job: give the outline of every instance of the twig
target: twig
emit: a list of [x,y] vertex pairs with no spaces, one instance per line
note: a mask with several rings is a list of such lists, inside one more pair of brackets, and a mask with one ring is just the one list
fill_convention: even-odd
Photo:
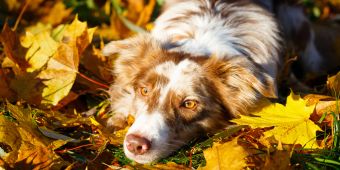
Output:
[[13,30],[15,31],[16,30],[18,26],[20,21],[21,21],[22,17],[28,6],[31,0],[26,0],[24,5],[21,11],[20,12],[20,13],[15,23]]
[[83,144],[85,145],[81,145],[73,148],[61,150],[59,151],[54,151],[57,153],[64,153],[68,151],[75,150],[79,149],[83,147],[91,146],[94,144]]

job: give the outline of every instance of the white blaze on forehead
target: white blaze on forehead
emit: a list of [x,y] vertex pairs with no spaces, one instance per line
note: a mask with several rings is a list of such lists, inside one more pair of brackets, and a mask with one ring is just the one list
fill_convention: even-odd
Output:
[[170,61],[169,61],[159,65],[155,69],[158,74],[166,77],[169,79],[169,83],[166,86],[162,87],[160,94],[160,98],[159,100],[162,104],[165,100],[167,95],[170,90],[177,91],[187,90],[188,93],[190,93],[190,87],[191,87],[195,84],[194,79],[199,77],[200,71],[200,65],[188,59],[185,59],[177,64],[177,66],[174,62]]

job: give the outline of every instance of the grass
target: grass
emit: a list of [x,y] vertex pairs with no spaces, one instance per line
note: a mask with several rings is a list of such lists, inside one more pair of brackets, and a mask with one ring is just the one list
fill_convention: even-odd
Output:
[[[329,147],[331,148],[317,149],[311,149],[301,150],[301,152],[302,153],[298,152],[293,153],[291,160],[291,163],[300,167],[303,169],[319,170],[330,169],[340,169],[340,125],[339,112],[340,114],[339,105],[339,95],[336,93],[334,93],[334,96],[336,96],[336,110],[335,112],[331,112],[329,113],[333,118],[331,134],[328,134],[325,130],[324,134],[324,138],[325,140],[329,136],[333,138],[332,146]],[[319,122],[322,122],[325,117],[326,116],[322,116]],[[328,114],[323,114],[326,115]]]
[[109,145],[107,148],[114,156],[117,160],[120,165],[131,165],[132,163],[132,161],[126,157],[123,150],[123,146],[122,145],[118,146]]

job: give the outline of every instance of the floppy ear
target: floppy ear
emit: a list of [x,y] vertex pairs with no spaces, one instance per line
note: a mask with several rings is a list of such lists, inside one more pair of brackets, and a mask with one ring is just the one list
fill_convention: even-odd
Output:
[[205,65],[205,67],[215,78],[214,82],[219,92],[223,102],[226,106],[232,113],[235,116],[239,114],[246,114],[247,110],[253,107],[259,99],[264,97],[271,98],[276,98],[276,86],[274,78],[269,75],[263,68],[257,65],[242,55],[231,59],[225,60],[220,60],[212,58]]
[[119,83],[120,85],[124,86],[130,84],[134,80],[138,73],[150,63],[155,55],[149,53],[156,53],[161,50],[160,44],[152,38],[150,34],[141,34],[134,37],[128,39],[117,41],[113,41],[105,45],[103,49],[102,48],[102,53],[106,56],[110,56],[117,55],[117,59],[116,59],[114,64],[113,73],[115,77],[115,84]]

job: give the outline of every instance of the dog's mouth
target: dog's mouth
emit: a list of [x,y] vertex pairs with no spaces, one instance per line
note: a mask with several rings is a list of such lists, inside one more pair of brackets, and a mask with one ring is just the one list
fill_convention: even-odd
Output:
[[124,144],[124,152],[127,157],[137,162],[138,163],[145,164],[154,162],[171,154],[172,152],[181,147],[180,145],[176,145],[167,143],[166,140],[158,141],[153,140],[149,140],[145,138],[138,135],[128,135],[125,137]]

